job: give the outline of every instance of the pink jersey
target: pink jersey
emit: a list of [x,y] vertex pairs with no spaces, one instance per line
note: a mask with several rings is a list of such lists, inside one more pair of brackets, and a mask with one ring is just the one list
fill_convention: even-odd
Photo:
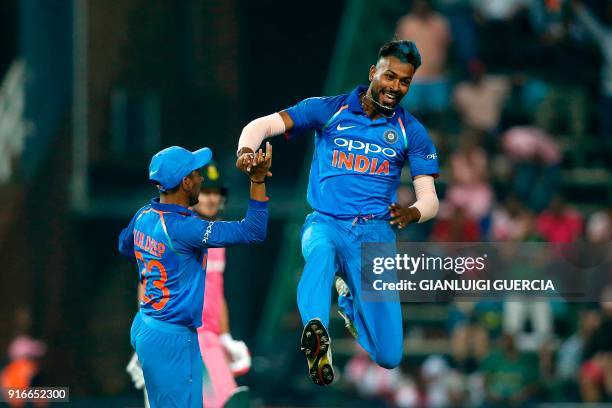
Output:
[[197,331],[209,331],[217,334],[221,334],[221,317],[224,295],[224,285],[223,274],[225,267],[225,248],[208,248],[207,265],[205,285],[204,305],[202,312],[202,325]]

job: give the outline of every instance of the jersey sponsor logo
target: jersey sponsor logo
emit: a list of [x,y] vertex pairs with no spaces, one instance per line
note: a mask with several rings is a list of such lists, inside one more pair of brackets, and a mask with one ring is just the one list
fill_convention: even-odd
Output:
[[367,155],[370,153],[381,153],[388,157],[392,158],[397,156],[397,152],[393,149],[386,147],[384,148],[377,144],[373,143],[366,143],[359,141],[350,139],[340,138],[334,138],[334,144],[339,147],[346,147],[349,152],[355,151],[360,153],[362,152]]
[[206,230],[202,240],[202,242],[205,246],[206,245],[210,236],[210,235],[212,232],[212,228],[215,222],[216,221],[211,221],[213,222],[209,222],[209,223]]
[[362,173],[366,173],[378,175],[380,174],[387,175],[389,174],[389,160],[382,160],[379,164],[379,158],[369,158],[368,156],[360,154],[349,153],[343,152],[345,151],[333,150],[332,166],[340,169],[344,169]]
[[429,154],[426,156],[426,160],[433,160],[437,159],[437,153],[431,153],[433,154]]
[[398,139],[398,135],[394,130],[390,129],[384,132],[384,139],[389,143],[395,143]]
[[355,125],[351,126],[344,126],[344,127],[339,124],[338,124],[336,129],[339,131],[341,131],[353,128],[357,127]]

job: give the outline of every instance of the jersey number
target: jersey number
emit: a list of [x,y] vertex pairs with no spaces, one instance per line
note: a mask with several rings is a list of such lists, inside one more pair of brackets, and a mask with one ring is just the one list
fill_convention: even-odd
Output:
[[144,291],[141,301],[147,304],[152,302],[152,299],[146,295],[147,289],[147,275],[151,273],[154,267],[160,272],[160,279],[156,280],[153,280],[153,285],[162,292],[162,299],[151,304],[154,310],[160,310],[164,308],[169,299],[169,291],[165,284],[167,280],[167,273],[162,263],[157,260],[149,260],[146,264],[142,253],[134,250],[136,259],[142,264],[141,275],[141,279]]

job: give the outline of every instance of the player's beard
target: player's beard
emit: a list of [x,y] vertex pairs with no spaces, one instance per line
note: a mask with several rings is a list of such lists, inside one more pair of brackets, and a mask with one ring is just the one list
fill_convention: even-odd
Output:
[[375,109],[380,113],[386,116],[392,115],[394,112],[397,105],[401,99],[398,99],[395,105],[391,106],[385,105],[380,102],[379,94],[385,90],[380,88],[375,90],[373,88],[370,96],[374,104]]
[[195,196],[192,192],[192,195],[189,196],[189,207],[192,207],[198,204],[199,200],[199,191],[195,193]]

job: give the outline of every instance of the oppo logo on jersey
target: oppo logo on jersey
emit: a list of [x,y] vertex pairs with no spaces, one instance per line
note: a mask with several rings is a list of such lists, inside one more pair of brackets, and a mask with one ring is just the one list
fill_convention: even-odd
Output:
[[389,147],[383,148],[380,145],[372,143],[366,143],[350,139],[349,140],[342,138],[335,138],[334,141],[335,144],[340,147],[346,147],[349,152],[354,151],[352,150],[359,152],[363,151],[366,155],[369,153],[382,153],[388,157],[395,157],[397,154],[397,152]]
[[[335,146],[347,148],[349,153],[334,148],[331,166],[341,169],[345,169],[361,173],[366,173],[378,175],[389,175],[389,160],[377,157],[371,158],[366,154],[371,153],[381,153],[390,158],[397,156],[397,152],[390,148],[383,148],[376,144],[341,138],[334,138]],[[363,154],[352,153],[352,151],[358,152]]]

